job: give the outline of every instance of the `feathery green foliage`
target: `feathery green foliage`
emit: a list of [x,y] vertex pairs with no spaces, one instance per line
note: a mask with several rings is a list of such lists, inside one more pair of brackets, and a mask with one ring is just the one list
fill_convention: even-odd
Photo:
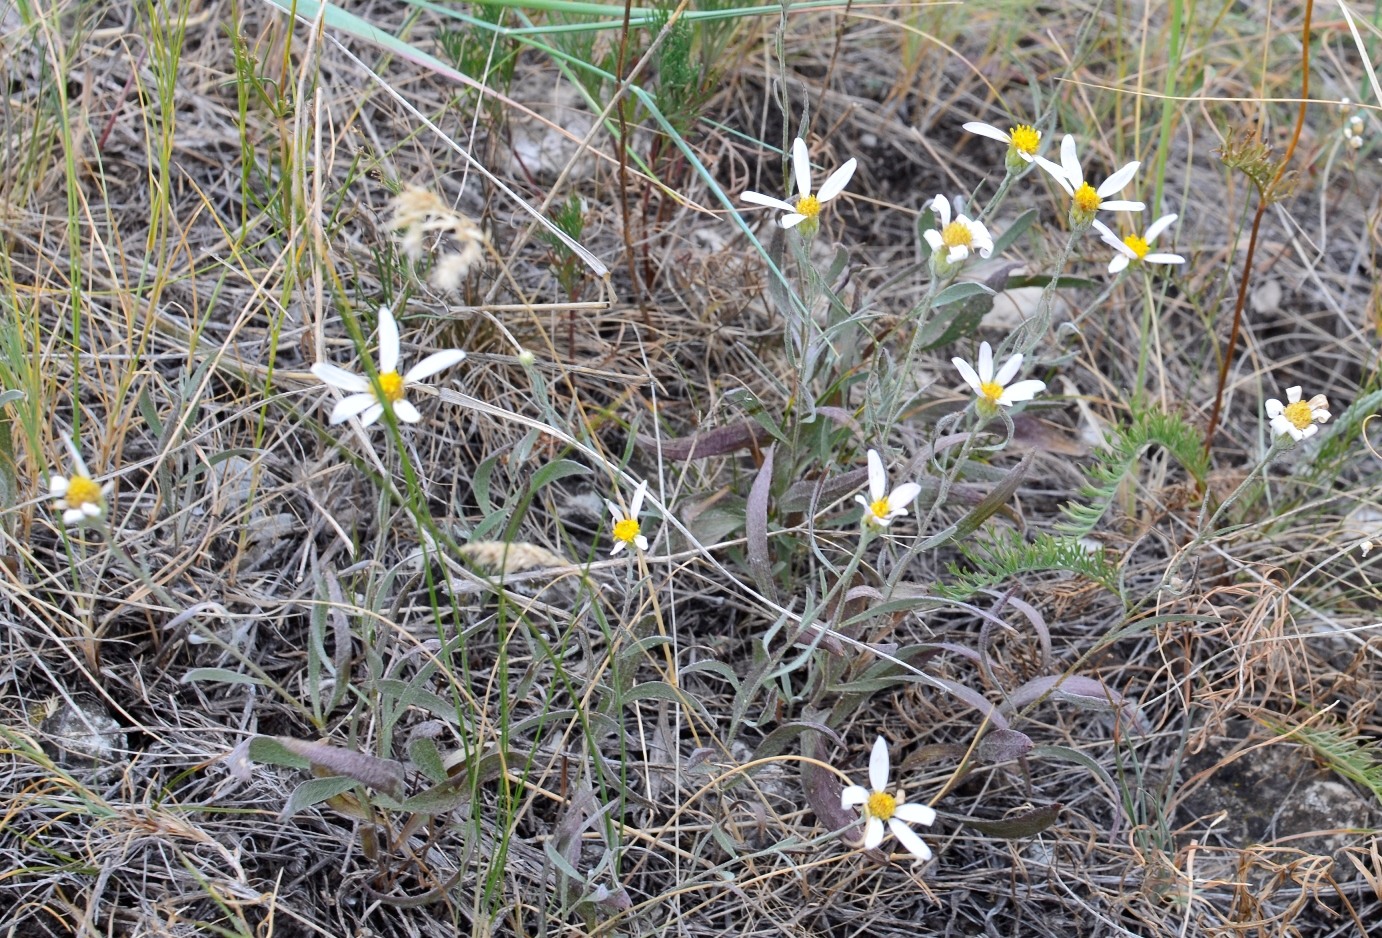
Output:
[[981,551],[962,546],[966,557],[976,569],[966,571],[954,563],[947,564],[951,582],[936,587],[936,594],[961,601],[982,589],[996,587],[1021,574],[1052,571],[1065,571],[1078,574],[1096,582],[1116,594],[1120,593],[1116,567],[1105,559],[1103,550],[1089,551],[1074,537],[1056,537],[1043,533],[1026,542],[1019,534],[1012,533],[1005,537],[998,537]]
[[1180,415],[1153,410],[1136,412],[1131,423],[1118,429],[1110,436],[1108,449],[1101,453],[1098,461],[1089,470],[1090,482],[1081,489],[1080,496],[1084,503],[1070,501],[1061,507],[1066,519],[1057,523],[1058,530],[1074,538],[1085,536],[1096,526],[1108,510],[1123,480],[1130,475],[1142,453],[1152,445],[1160,445],[1179,461],[1198,483],[1203,483],[1208,473],[1208,462],[1199,432]]
[[1309,747],[1328,768],[1336,774],[1368,789],[1377,800],[1382,803],[1382,746],[1362,736],[1350,733],[1344,726],[1301,726],[1293,729],[1287,725],[1265,718],[1262,723],[1275,733],[1285,734]]

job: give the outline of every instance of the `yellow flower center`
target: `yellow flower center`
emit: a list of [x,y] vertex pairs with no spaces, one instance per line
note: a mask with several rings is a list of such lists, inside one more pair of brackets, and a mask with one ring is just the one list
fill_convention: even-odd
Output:
[[630,545],[635,542],[640,533],[640,523],[635,519],[626,518],[615,523],[613,533],[616,540]]
[[992,381],[981,383],[980,390],[981,394],[984,399],[993,404],[998,404],[1004,390],[1004,386]]
[[390,403],[397,402],[403,398],[404,378],[395,371],[379,374],[379,385],[384,399]]
[[1140,260],[1146,257],[1150,249],[1148,242],[1143,238],[1135,234],[1126,236],[1122,241],[1136,256]]
[[892,818],[896,810],[897,802],[894,796],[884,792],[874,792],[869,796],[866,806],[867,816],[883,821],[887,821]]
[[808,219],[814,219],[819,215],[822,206],[818,198],[813,195],[807,195],[800,198],[796,204],[796,212],[804,216]]
[[943,244],[949,248],[972,246],[973,234],[968,224],[957,220],[949,223],[942,229],[941,236]]
[[874,519],[881,521],[885,519],[889,516],[890,512],[889,501],[885,498],[881,498],[871,503],[869,507],[869,512]]
[[75,476],[70,479],[67,491],[64,497],[65,502],[72,508],[80,508],[86,505],[100,505],[102,500],[102,493],[99,485],[91,479],[83,476]]
[[1014,149],[1029,156],[1035,155],[1040,144],[1040,132],[1029,125],[1018,125],[1010,130],[1010,146]]
[[1091,216],[1098,211],[1102,201],[1096,190],[1089,183],[1085,182],[1074,193],[1074,205],[1077,211],[1087,216]]
[[1299,401],[1288,405],[1283,409],[1283,414],[1297,430],[1303,430],[1310,426],[1314,421],[1313,411],[1307,401]]

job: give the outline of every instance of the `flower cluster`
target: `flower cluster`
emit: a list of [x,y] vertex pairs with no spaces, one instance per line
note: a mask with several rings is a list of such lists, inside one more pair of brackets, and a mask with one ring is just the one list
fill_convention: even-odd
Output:
[[813,195],[809,154],[805,141],[797,137],[792,146],[793,177],[798,191],[798,199],[794,202],[789,202],[753,191],[744,191],[740,197],[746,202],[780,210],[785,213],[779,222],[783,228],[790,229],[805,222],[815,225],[823,206],[841,193],[852,177],[857,166],[857,160],[852,158],[833,172],[825,181],[818,192]]
[[103,518],[107,510],[106,497],[112,489],[113,483],[109,481],[102,485],[94,481],[79,450],[70,438],[64,438],[74,470],[71,475],[49,473],[49,496],[54,500],[53,507],[60,512],[64,525],[71,526],[83,524]]
[[1279,435],[1291,437],[1293,441],[1299,442],[1315,434],[1318,430],[1318,425],[1327,422],[1331,417],[1325,395],[1316,395],[1307,401],[1302,399],[1302,387],[1296,386],[1287,389],[1287,403],[1283,405],[1281,401],[1274,399],[1266,400],[1265,409],[1273,430]]

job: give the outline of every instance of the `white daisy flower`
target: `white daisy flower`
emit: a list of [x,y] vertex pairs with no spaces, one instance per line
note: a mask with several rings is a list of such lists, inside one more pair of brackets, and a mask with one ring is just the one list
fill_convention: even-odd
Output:
[[931,205],[936,215],[939,230],[934,229],[924,232],[924,238],[934,254],[939,256],[943,248],[948,250],[943,259],[946,264],[953,265],[963,262],[972,252],[976,252],[983,258],[990,258],[994,244],[989,232],[982,222],[969,219],[965,214],[958,214],[952,222],[950,201],[938,194],[932,201]]
[[877,848],[884,839],[886,825],[901,844],[918,859],[925,861],[932,859],[932,851],[908,825],[915,824],[930,826],[936,818],[936,812],[929,806],[917,803],[904,803],[901,792],[894,796],[887,791],[890,766],[889,754],[885,740],[881,736],[876,739],[870,758],[869,775],[871,790],[858,785],[848,785],[842,792],[841,803],[844,808],[862,806],[865,823],[863,846],[867,849]]
[[1317,433],[1318,425],[1327,422],[1331,417],[1325,395],[1317,395],[1306,401],[1302,401],[1302,388],[1297,386],[1287,389],[1287,402],[1284,406],[1278,399],[1268,399],[1265,404],[1266,413],[1271,420],[1272,429],[1279,435],[1289,435],[1297,442]]
[[1061,165],[1037,156],[1036,161],[1072,197],[1071,220],[1077,226],[1088,226],[1098,211],[1141,211],[1146,207],[1141,201],[1111,200],[1109,196],[1119,193],[1129,184],[1141,161],[1132,161],[1116,171],[1096,189],[1086,181],[1077,156],[1076,142],[1072,135],[1066,135],[1061,142]]
[[642,551],[647,551],[649,544],[647,539],[641,532],[640,523],[638,519],[647,490],[647,483],[644,479],[635,490],[627,514],[612,501],[607,499],[606,504],[613,518],[613,535],[615,542],[610,552],[611,556],[619,554],[626,547],[631,545]]
[[1016,173],[1035,160],[1041,139],[1041,133],[1030,125],[1022,124],[1014,126],[1008,133],[994,126],[983,122],[974,121],[963,124],[963,129],[969,132],[1002,142],[1008,145],[1005,163],[1009,172]]
[[852,158],[833,172],[827,179],[816,194],[812,195],[810,162],[807,146],[801,138],[797,138],[792,145],[793,175],[799,195],[795,204],[751,191],[742,192],[741,199],[750,203],[778,209],[786,212],[780,222],[783,228],[792,228],[805,221],[817,219],[823,205],[840,194],[855,172],[857,160]]
[[105,496],[112,490],[113,481],[100,485],[94,481],[80,453],[70,438],[64,438],[75,471],[69,476],[51,472],[49,479],[49,496],[54,499],[54,508],[62,513],[62,520],[65,525],[70,526],[101,518],[106,512]]
[[426,357],[401,376],[398,371],[400,344],[397,324],[388,306],[381,306],[379,313],[379,337],[378,388],[366,377],[348,372],[330,363],[317,362],[310,371],[324,383],[350,394],[335,405],[329,419],[332,426],[359,415],[363,426],[375,423],[383,413],[386,404],[391,406],[394,414],[401,422],[416,423],[421,419],[420,412],[404,397],[408,385],[424,380],[462,361],[467,353],[458,349],[440,351]]
[[908,514],[908,508],[922,491],[920,485],[910,482],[899,485],[889,493],[887,475],[880,456],[875,450],[869,449],[867,456],[870,495],[867,499],[862,495],[856,495],[855,500],[865,508],[863,518],[866,523],[881,528],[886,528],[894,519]]
[[1092,225],[1098,230],[1103,241],[1118,252],[1110,262],[1108,268],[1109,273],[1118,273],[1133,262],[1170,265],[1184,263],[1185,259],[1178,254],[1150,253],[1150,244],[1179,217],[1175,214],[1163,215],[1152,223],[1141,237],[1135,234],[1119,239],[1110,228],[1096,218]]
[[965,380],[978,396],[980,408],[994,413],[999,406],[1010,407],[1016,403],[1030,400],[1047,386],[1040,380],[1031,379],[1009,384],[1020,369],[1023,359],[1022,354],[1014,354],[994,375],[992,348],[986,340],[980,346],[976,369],[959,357],[952,358],[952,362]]

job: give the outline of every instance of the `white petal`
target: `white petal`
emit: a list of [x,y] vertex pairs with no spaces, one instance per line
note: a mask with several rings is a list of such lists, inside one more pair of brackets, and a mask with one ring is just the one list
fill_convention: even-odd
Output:
[[362,426],[366,427],[370,426],[379,420],[383,413],[383,405],[376,402],[366,409],[360,416]]
[[622,540],[616,540],[610,551],[610,557],[618,554],[626,548],[626,542]]
[[806,220],[807,216],[793,212],[794,213],[784,216],[780,221],[781,226],[785,229],[790,229]]
[[94,518],[100,516],[103,511],[103,507],[99,503],[86,502],[79,509],[85,516]]
[[963,245],[956,245],[948,254],[947,261],[952,264],[957,264],[967,259],[969,252],[968,247]]
[[464,360],[466,353],[459,349],[451,349],[433,353],[420,361],[407,371],[404,377],[405,383],[409,383],[421,381]]
[[975,121],[963,124],[962,128],[969,132],[1005,143],[1011,143],[1010,135],[989,124]]
[[1122,254],[1135,256],[1131,249],[1105,224],[1097,218],[1093,220],[1093,226],[1099,233],[1102,241]]
[[1287,398],[1289,403],[1296,403],[1300,401],[1302,397],[1302,388],[1299,386],[1295,386],[1287,389]]
[[1145,209],[1145,204],[1139,201],[1117,200],[1106,200],[1101,202],[1100,206],[1100,210],[1107,211],[1119,211],[1140,212]]
[[367,392],[351,395],[338,401],[331,412],[328,424],[335,425],[360,414],[372,406],[377,406],[377,401],[372,393]]
[[325,362],[318,362],[311,367],[311,373],[324,383],[343,391],[355,393],[367,392],[371,390],[371,385],[367,378],[346,371],[332,364]]
[[902,822],[894,819],[889,824],[893,834],[903,846],[919,860],[928,861],[932,858],[932,853],[929,847],[922,841],[920,837]]
[[982,383],[993,381],[993,362],[992,349],[989,342],[985,341],[980,344],[977,365],[977,371]]
[[852,177],[857,167],[857,159],[851,158],[829,176],[817,194],[818,201],[823,203],[832,200],[844,189]]
[[63,512],[62,517],[64,524],[70,526],[79,523],[84,520],[85,515],[81,508],[69,508]]
[[841,804],[842,808],[849,808],[864,804],[867,802],[870,796],[870,792],[862,786],[852,784],[845,787],[841,795]]
[[631,500],[629,517],[635,520],[639,517],[646,494],[648,485],[646,480],[641,480],[635,490]]
[[791,212],[795,212],[795,206],[788,202],[752,191],[746,191],[740,194],[741,201]]
[[1284,407],[1282,403],[1276,399],[1268,399],[1265,403],[1265,411],[1269,418],[1275,418],[1282,414]]
[[1164,264],[1165,265],[1180,264],[1185,262],[1184,257],[1174,254],[1159,254],[1150,254],[1143,258],[1144,263]]
[[1005,389],[999,399],[999,404],[1009,406],[1015,403],[1031,400],[1037,394],[1044,390],[1046,386],[1044,382],[1036,379],[1031,379],[1018,382]]
[[1299,435],[1295,438],[1299,440],[1307,438],[1314,435],[1319,429],[1318,425],[1311,423],[1302,430],[1298,431]]
[[895,817],[909,824],[920,824],[927,827],[933,824],[937,813],[930,806],[918,803],[906,803],[896,806]]
[[612,500],[606,499],[605,503],[615,523],[627,519],[623,512]]
[[1116,254],[1109,264],[1108,269],[1108,273],[1115,274],[1127,268],[1130,262],[1129,258],[1122,254]]
[[923,232],[923,237],[933,253],[939,252],[943,246],[943,240],[941,235],[936,229],[929,229]]
[[951,362],[957,369],[967,384],[977,393],[982,393],[981,388],[982,383],[971,365],[960,358],[954,357]]
[[910,482],[899,485],[889,494],[888,505],[890,513],[906,514],[908,506],[912,504],[922,491],[919,484]]
[[84,477],[90,478],[91,474],[90,471],[85,463],[80,451],[70,436],[63,434],[63,440],[65,447],[68,451],[77,474]]
[[388,306],[381,306],[379,312],[379,372],[384,373],[396,372],[398,365],[400,343],[398,326]]
[[931,206],[938,220],[938,227],[943,228],[950,223],[950,219],[951,213],[949,200],[942,195],[936,195],[932,201]]
[[395,417],[399,420],[408,423],[418,423],[422,419],[420,413],[415,406],[405,399],[401,399],[394,402],[392,406]]
[[793,170],[794,179],[800,196],[811,195],[811,179],[809,153],[805,142],[800,138],[795,138],[792,148]]
[[647,539],[644,535],[640,534],[635,537],[634,542],[640,551],[647,552],[649,544]]
[[887,744],[882,736],[877,737],[870,756],[869,773],[870,783],[874,792],[883,792],[887,786],[890,767],[890,762]]
[[880,456],[876,450],[870,449],[867,454],[868,475],[870,496],[872,501],[877,501],[884,498],[887,493],[887,475]]
[[1064,175],[1072,190],[1080,187],[1084,180],[1082,169],[1079,163],[1076,150],[1076,142],[1073,135],[1066,134],[1063,139],[1061,146],[1061,165]]
[[1073,194],[1073,188],[1066,177],[1064,169],[1057,164],[1037,155],[1034,160],[1049,176],[1069,194]]
[[856,494],[853,499],[864,508],[866,514],[865,517],[868,517],[871,510],[871,506],[869,501],[863,494]]
[[1131,181],[1140,165],[1140,161],[1132,161],[1119,169],[1101,184],[1096,191],[1101,199],[1122,191]]
[[865,827],[865,833],[863,845],[866,849],[875,849],[881,844],[884,834],[884,823],[877,818],[870,817],[867,821]]
[[1010,357],[993,379],[994,382],[1001,386],[1006,386],[1017,374],[1021,367],[1023,360],[1023,356],[1019,353]]
[[1167,228],[1177,220],[1178,214],[1168,214],[1162,216],[1152,223],[1147,229],[1144,235],[1144,239],[1150,244]]
[[66,494],[70,484],[70,480],[67,477],[56,474],[50,475],[49,488],[50,497],[59,498]]

